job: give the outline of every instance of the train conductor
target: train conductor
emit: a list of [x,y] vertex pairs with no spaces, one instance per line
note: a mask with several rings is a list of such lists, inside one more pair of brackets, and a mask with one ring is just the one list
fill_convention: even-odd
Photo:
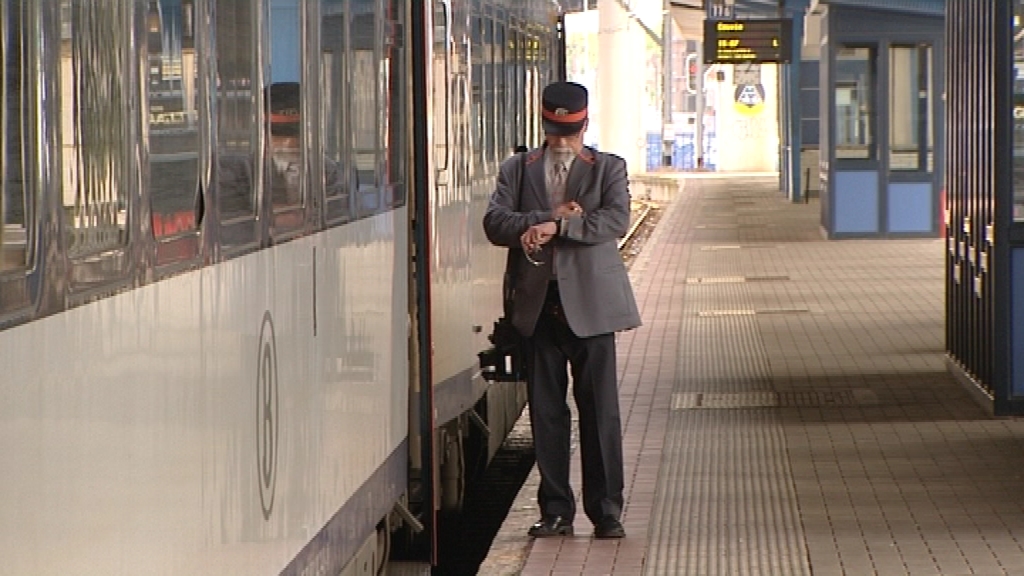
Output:
[[615,332],[638,327],[641,322],[627,273],[617,248],[617,239],[625,235],[630,222],[630,201],[625,160],[584,146],[582,137],[587,127],[588,91],[578,83],[558,82],[546,86],[542,96],[542,123],[546,139],[543,147],[514,155],[503,163],[482,224],[491,243],[509,248],[507,277],[511,285],[512,323],[525,340],[528,399],[537,463],[541,478],[538,497],[542,518],[528,530],[531,537],[572,535],[576,506],[570,482],[570,448],[571,418],[567,400],[569,382],[567,367],[571,369],[573,394],[578,410],[582,473],[582,503],[597,538],[621,538],[626,535],[621,522],[624,486],[621,427],[617,385]]

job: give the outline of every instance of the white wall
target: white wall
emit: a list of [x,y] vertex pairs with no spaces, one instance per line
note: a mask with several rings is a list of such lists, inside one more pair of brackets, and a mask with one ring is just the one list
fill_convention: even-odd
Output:
[[778,68],[775,64],[759,65],[719,65],[715,68],[722,73],[722,80],[718,81],[714,71],[705,77],[711,81],[710,104],[714,107],[717,142],[717,170],[723,172],[777,172],[779,159]]

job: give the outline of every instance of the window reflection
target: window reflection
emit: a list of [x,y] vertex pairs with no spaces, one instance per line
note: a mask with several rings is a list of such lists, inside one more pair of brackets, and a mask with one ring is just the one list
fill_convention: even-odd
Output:
[[541,56],[539,39],[532,36],[522,36],[523,52],[526,80],[525,96],[526,107],[524,119],[528,127],[527,136],[528,145],[535,146],[542,142],[544,137],[538,118],[540,101],[544,80],[541,74]]
[[0,0],[0,42],[0,84],[3,88],[0,94],[0,195],[0,272],[25,268],[27,264],[27,197],[24,184],[25,171],[23,154],[26,84],[24,58],[24,39],[28,31],[24,25],[24,3],[32,0]]
[[483,23],[484,63],[483,67],[484,75],[484,108],[486,116],[484,128],[484,141],[482,145],[485,149],[485,162],[493,162],[495,158],[497,129],[496,114],[495,65],[494,22],[492,18],[484,18]]
[[[348,99],[350,83],[348,57],[348,46],[347,3],[339,0],[321,0],[321,40],[322,94],[321,99],[323,128],[322,132],[325,165],[333,164],[340,174],[353,174],[348,165],[350,135],[348,115],[349,107]],[[355,180],[338,178],[331,183],[325,174],[326,217],[329,223],[344,222],[351,218],[349,199]]]
[[449,16],[445,3],[435,1],[433,19],[433,60],[431,67],[432,100],[433,104],[432,117],[433,122],[432,131],[432,137],[434,144],[434,153],[433,162],[436,169],[441,170],[448,170],[447,162],[449,146],[448,117],[449,77],[449,60],[446,54],[448,38],[448,27],[447,20]]
[[198,191],[199,153],[197,98],[197,63],[194,38],[194,0],[150,0],[146,22],[148,47],[149,164],[149,185],[154,235],[159,238],[195,230],[194,203]]
[[269,109],[268,120],[269,126],[270,184],[274,210],[301,205],[302,199],[302,167],[303,157],[301,141],[301,90],[298,82],[276,82],[268,88]]
[[[303,180],[304,171],[302,104],[300,83],[301,79],[301,61],[300,56],[301,40],[300,11],[297,0],[271,0],[268,5],[270,34],[269,50],[271,83],[265,94],[267,101],[269,131],[268,144],[269,157],[267,162],[270,172],[269,183],[273,207],[276,212],[302,206],[305,184]],[[275,223],[280,226],[297,224],[295,216],[275,216]]]
[[496,118],[495,126],[497,131],[495,136],[497,149],[499,153],[499,160],[504,158],[508,153],[512,152],[518,143],[513,136],[508,133],[509,113],[507,83],[508,85],[508,72],[506,66],[505,51],[507,42],[504,22],[499,20],[495,24],[494,59],[495,98],[496,102],[495,108]]
[[122,47],[129,45],[131,1],[127,0],[112,0],[105,2],[76,2],[61,0],[60,92],[58,97],[61,113],[60,132],[63,198],[69,253],[73,257],[96,253],[118,247],[126,243],[129,141],[124,111],[129,109],[130,64]]
[[525,131],[524,112],[524,98],[514,96],[525,94],[525,89],[523,83],[522,56],[520,47],[522,43],[521,34],[513,28],[509,34],[509,48],[507,53],[510,60],[507,65],[510,114],[509,119],[514,131],[511,135],[514,141],[512,145],[533,145],[528,139]]
[[[216,0],[215,17],[216,72],[218,173],[218,205],[222,219],[228,220],[253,216],[255,208],[252,169],[255,153],[255,130],[252,91],[252,75],[255,69],[254,54],[254,12],[258,5],[250,0]],[[229,244],[234,239],[225,239]]]
[[931,46],[902,47],[896,45],[890,49],[889,115],[890,171],[932,171],[933,129],[931,109],[932,96],[931,92]]
[[837,159],[875,159],[874,119],[875,115],[874,98],[875,84],[874,61],[874,49],[865,47],[841,47],[836,58],[835,126],[836,132],[835,154]]
[[471,123],[472,155],[474,172],[479,175],[482,171],[485,158],[485,140],[488,132],[484,110],[484,86],[486,82],[485,64],[485,55],[483,45],[483,34],[484,20],[482,16],[477,16],[472,19],[471,47],[470,52],[472,60],[471,86]]
[[353,163],[358,183],[355,201],[356,216],[372,214],[380,210],[378,167],[380,163],[380,136],[384,121],[377,100],[381,84],[384,79],[384,70],[378,66],[379,58],[377,53],[378,17],[376,12],[377,2],[373,0],[352,0],[352,8],[350,32],[350,59],[352,67],[352,81],[349,85],[352,114],[351,146]]
[[385,199],[386,205],[397,206],[405,204],[406,188],[405,136],[407,132],[405,110],[406,69],[402,31],[404,29],[406,2],[399,0],[388,0],[385,51],[386,62],[384,67],[387,72],[386,98],[387,122],[387,139],[384,152],[387,178],[387,193]]

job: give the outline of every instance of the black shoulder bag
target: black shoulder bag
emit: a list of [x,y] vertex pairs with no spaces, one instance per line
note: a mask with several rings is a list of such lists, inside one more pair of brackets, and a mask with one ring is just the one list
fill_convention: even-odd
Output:
[[[523,339],[511,321],[513,311],[518,260],[515,256],[514,248],[508,248],[507,261],[503,281],[503,316],[494,322],[493,331],[488,337],[493,347],[478,354],[483,376],[487,381],[502,382],[517,382],[525,379]],[[519,194],[516,209],[517,213],[521,207],[522,190],[525,171],[526,152],[519,152]]]

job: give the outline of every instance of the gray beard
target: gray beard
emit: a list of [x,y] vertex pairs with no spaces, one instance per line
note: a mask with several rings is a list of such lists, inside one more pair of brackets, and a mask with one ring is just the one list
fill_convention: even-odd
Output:
[[560,162],[565,163],[574,158],[576,154],[571,148],[549,148],[550,157],[553,162]]

